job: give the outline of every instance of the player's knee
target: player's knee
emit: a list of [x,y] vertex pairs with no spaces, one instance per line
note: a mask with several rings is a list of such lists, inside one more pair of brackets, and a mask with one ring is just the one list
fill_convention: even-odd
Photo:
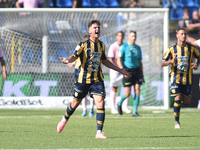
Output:
[[95,104],[97,108],[104,108],[105,104],[104,99],[96,99],[95,102]]
[[174,100],[180,100],[181,99],[181,95],[176,95],[178,96],[175,96]]

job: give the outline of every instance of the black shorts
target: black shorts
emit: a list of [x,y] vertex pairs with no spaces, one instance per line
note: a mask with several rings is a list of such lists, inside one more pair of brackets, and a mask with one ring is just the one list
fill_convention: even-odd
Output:
[[181,94],[189,98],[191,98],[191,90],[192,86],[190,85],[183,85],[175,83],[172,83],[170,89],[170,96],[176,96],[180,94]]
[[125,77],[123,77],[123,86],[125,87],[129,87],[136,84],[140,84],[141,85],[143,80],[142,79],[143,75],[142,77],[139,66],[138,68],[132,69],[127,69],[125,70],[129,72],[133,75],[132,76],[127,78]]
[[79,83],[75,83],[74,93],[73,96],[76,100],[80,100],[84,98],[88,93],[89,91],[90,97],[94,98],[93,97],[93,95],[98,95],[104,97],[106,97],[104,82],[96,82],[98,83],[89,84]]

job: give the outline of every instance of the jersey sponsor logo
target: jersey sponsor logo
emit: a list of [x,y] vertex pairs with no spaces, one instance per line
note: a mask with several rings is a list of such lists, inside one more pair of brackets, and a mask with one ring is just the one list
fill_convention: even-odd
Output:
[[102,53],[98,52],[91,52],[90,55],[91,57],[95,56],[94,57],[93,59],[89,61],[89,64],[87,69],[92,72],[93,72],[97,71],[99,66],[100,66],[100,58],[102,55]]
[[94,48],[88,48],[85,50],[94,50]]
[[181,70],[180,72],[178,69],[177,73],[187,73],[188,65],[189,56],[179,56],[178,55],[177,60],[181,61],[177,66],[177,68]]
[[178,60],[184,61],[189,59],[189,56],[178,56],[177,59]]
[[102,53],[98,52],[90,52],[90,56],[99,57],[103,56],[102,55]]
[[[178,64],[177,67],[177,68],[181,70],[180,72],[183,73],[187,73],[188,63],[187,61],[180,61],[182,62]],[[177,72],[178,72],[178,71],[177,70]]]
[[93,72],[97,71],[99,66],[100,66],[100,58],[99,57],[95,57],[94,59],[89,61],[89,64],[87,69],[92,72]]
[[177,56],[177,55],[181,53],[175,53],[173,54]]

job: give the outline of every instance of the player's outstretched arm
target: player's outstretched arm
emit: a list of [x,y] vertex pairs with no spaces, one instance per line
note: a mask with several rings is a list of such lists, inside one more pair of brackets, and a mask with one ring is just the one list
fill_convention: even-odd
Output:
[[106,59],[107,60],[103,60],[102,63],[104,65],[107,67],[119,72],[124,75],[128,76],[129,77],[132,75],[124,69],[120,69],[120,68],[116,66],[108,60]]
[[196,46],[198,46],[197,41],[197,40],[193,38],[188,35],[187,36],[187,41],[193,45]]
[[69,56],[68,58],[60,57],[62,63],[66,64],[70,63],[74,63],[72,62],[76,61],[77,57],[74,55]]

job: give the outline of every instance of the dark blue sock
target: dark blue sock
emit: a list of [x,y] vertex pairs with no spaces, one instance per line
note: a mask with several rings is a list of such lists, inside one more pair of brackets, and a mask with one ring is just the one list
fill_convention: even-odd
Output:
[[70,103],[67,108],[65,114],[65,116],[64,116],[66,120],[68,120],[70,116],[74,113],[74,111],[76,110],[71,107],[71,103]]
[[102,131],[105,118],[105,109],[103,108],[101,109],[97,109],[96,117],[97,125],[97,130],[101,130]]
[[174,102],[174,108],[173,106],[174,110],[175,121],[179,122],[180,111],[181,101],[182,100],[177,100],[175,101]]

